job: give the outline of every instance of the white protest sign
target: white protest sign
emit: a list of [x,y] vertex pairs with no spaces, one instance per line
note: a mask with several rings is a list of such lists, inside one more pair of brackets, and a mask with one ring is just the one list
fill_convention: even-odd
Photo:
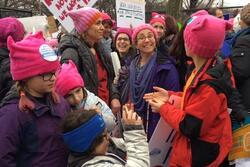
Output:
[[[163,167],[167,166],[169,158],[172,148],[172,143],[176,132],[174,130],[163,118],[160,118],[160,119],[149,142],[149,143],[150,163],[151,167]],[[180,108],[181,104],[181,97],[173,95],[171,95],[169,101],[172,104],[177,108]]]
[[42,0],[43,3],[58,20],[68,32],[72,31],[74,27],[73,21],[72,21],[70,17],[67,16],[67,12],[69,11],[78,9],[83,7],[91,3],[91,5],[95,5],[93,4],[98,0]]
[[130,28],[131,24],[133,28],[136,27],[141,24],[145,23],[145,0],[116,0],[116,7],[117,23],[117,27],[125,27]]

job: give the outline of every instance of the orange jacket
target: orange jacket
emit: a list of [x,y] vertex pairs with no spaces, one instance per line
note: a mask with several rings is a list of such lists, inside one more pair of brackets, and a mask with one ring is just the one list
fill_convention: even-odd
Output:
[[174,140],[172,153],[170,159],[169,166],[181,166],[185,167],[194,166],[205,166],[214,167],[219,166],[226,157],[232,145],[232,134],[230,117],[227,108],[227,101],[226,96],[222,93],[217,93],[212,87],[207,84],[198,84],[202,81],[209,79],[214,79],[209,75],[206,72],[210,65],[212,60],[209,60],[196,75],[191,84],[187,90],[184,98],[183,109],[178,109],[169,103],[164,104],[160,109],[160,113],[164,120],[172,126],[177,132]]

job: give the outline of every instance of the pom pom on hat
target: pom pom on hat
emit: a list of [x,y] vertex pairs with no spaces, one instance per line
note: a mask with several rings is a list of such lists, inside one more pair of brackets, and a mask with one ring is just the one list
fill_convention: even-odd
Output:
[[157,12],[152,12],[150,22],[151,26],[152,25],[157,22],[158,22],[165,26],[165,16],[161,14],[155,13]]
[[225,38],[226,32],[226,31],[231,29],[233,25],[228,22],[210,15],[204,13],[204,12],[199,11],[196,13],[192,15],[194,16],[190,18],[184,31],[184,36],[185,46],[188,51],[198,56],[209,58],[214,57],[216,53],[221,47]]
[[136,43],[136,39],[139,32],[143,30],[147,29],[153,32],[155,39],[156,41],[157,39],[157,33],[153,27],[149,24],[143,24],[141,25],[137,26],[139,27],[134,28],[132,36],[132,42],[135,43]]
[[55,84],[55,89],[58,94],[62,96],[63,96],[67,95],[70,91],[78,87],[84,87],[84,82],[75,65],[72,61],[73,60],[69,60],[69,62],[67,63],[62,64],[61,69],[56,72],[57,76]]
[[84,32],[92,25],[101,17],[101,12],[98,10],[94,8],[89,7],[86,7],[68,12],[69,17],[73,20],[76,31],[81,34],[82,33]]
[[45,40],[44,40],[42,32],[35,33],[37,34],[27,36],[26,38],[19,42],[15,43],[14,39],[10,36],[9,35],[7,43],[10,51],[10,69],[12,76],[13,80],[20,81],[18,80],[23,80],[38,75],[56,71],[60,65],[60,63],[57,56],[54,51],[50,46],[46,44]]
[[130,40],[130,43],[132,43],[132,30],[129,28],[118,28],[118,29],[115,36],[115,42],[117,39],[118,35],[122,33],[127,34]]

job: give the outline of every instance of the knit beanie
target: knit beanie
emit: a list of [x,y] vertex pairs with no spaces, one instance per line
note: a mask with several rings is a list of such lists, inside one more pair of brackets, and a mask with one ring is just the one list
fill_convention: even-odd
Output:
[[86,7],[68,12],[69,17],[73,20],[74,25],[77,32],[81,34],[87,30],[91,25],[95,24],[95,23],[101,16],[101,14],[97,9],[89,7]]
[[200,14],[202,12],[198,10],[198,14],[193,14],[191,18],[190,18],[186,27],[184,31],[184,36],[185,46],[189,51],[190,52],[198,56],[209,58],[214,57],[216,53],[221,47],[225,38],[225,35],[226,31],[231,29],[233,25],[226,21],[204,13]]
[[118,28],[118,29],[115,36],[115,41],[116,41],[119,34],[123,33],[128,35],[130,42],[131,44],[132,42],[132,30],[129,28]]
[[47,44],[46,43],[44,38],[42,32],[38,32],[38,33],[31,35],[28,36],[21,41],[15,43],[14,39],[10,36],[8,38],[7,45],[8,43],[8,48],[10,51],[10,69],[12,76],[13,80],[20,81],[18,80],[23,80],[41,74],[43,74],[56,71],[60,65],[60,63],[57,56],[52,48]]
[[139,32],[143,30],[147,29],[153,32],[155,39],[156,41],[157,39],[157,33],[153,27],[149,24],[143,24],[141,25],[140,25],[133,30],[132,38],[132,42],[135,44],[137,40],[138,39],[136,39]]
[[150,21],[150,25],[152,25],[157,22],[158,22],[165,26],[165,16],[161,14],[155,13],[157,12],[152,12]]
[[7,45],[7,40],[8,36],[11,36],[14,41],[17,42],[23,39],[25,32],[25,30],[23,25],[18,19],[10,17],[8,17],[0,19],[0,47],[6,47]]
[[78,87],[84,87],[84,82],[75,65],[72,60],[69,60],[68,63],[66,63],[62,64],[61,68],[57,71],[56,76],[55,89],[58,94],[62,96],[63,96],[67,95],[70,91]]

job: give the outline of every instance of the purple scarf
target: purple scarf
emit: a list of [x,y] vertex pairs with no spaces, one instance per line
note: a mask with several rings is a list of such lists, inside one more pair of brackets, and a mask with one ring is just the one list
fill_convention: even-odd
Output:
[[143,97],[145,93],[148,93],[150,84],[152,84],[151,82],[154,72],[154,67],[156,63],[156,53],[154,52],[151,58],[148,62],[148,63],[143,66],[142,69],[140,69],[138,74],[136,76],[137,70],[138,69],[136,69],[140,59],[140,56],[136,57],[131,63],[130,68],[130,80],[129,78],[130,86],[130,95],[132,103],[134,104],[135,110],[141,117],[145,119],[146,113],[147,104]]

